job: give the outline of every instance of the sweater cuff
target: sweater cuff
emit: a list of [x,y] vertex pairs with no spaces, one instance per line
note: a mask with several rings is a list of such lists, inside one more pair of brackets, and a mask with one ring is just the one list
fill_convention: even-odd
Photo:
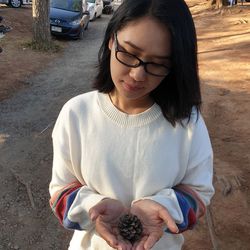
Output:
[[89,212],[90,209],[102,200],[109,197],[96,193],[94,193],[89,187],[85,186],[81,188],[85,191],[83,193],[79,195],[79,197],[84,196],[82,197],[83,199],[82,206],[85,211]]
[[80,230],[87,230],[94,226],[89,216],[89,210],[98,203],[102,200],[107,197],[94,192],[89,187],[85,186],[83,186],[79,191],[71,207],[70,208],[68,213],[68,217],[69,221],[73,222],[77,222],[79,225]]

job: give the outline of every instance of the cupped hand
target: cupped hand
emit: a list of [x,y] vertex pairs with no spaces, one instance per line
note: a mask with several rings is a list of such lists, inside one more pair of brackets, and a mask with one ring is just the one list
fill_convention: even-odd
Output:
[[162,236],[165,228],[167,227],[170,231],[174,233],[178,233],[178,228],[175,223],[173,219],[170,215],[167,209],[160,204],[154,201],[147,199],[143,199],[145,200],[140,200],[134,203],[131,208],[130,212],[135,215],[141,220],[143,227],[143,234],[141,239],[133,245],[132,250],[147,250],[152,248],[155,244]]
[[133,249],[131,243],[123,241],[119,235],[118,227],[118,223],[119,219],[123,214],[128,213],[129,210],[125,207],[123,205],[120,201],[113,199],[105,199],[101,201],[96,205],[89,210],[89,215],[92,221],[94,221],[96,230],[101,237],[112,247],[119,250],[129,250]]

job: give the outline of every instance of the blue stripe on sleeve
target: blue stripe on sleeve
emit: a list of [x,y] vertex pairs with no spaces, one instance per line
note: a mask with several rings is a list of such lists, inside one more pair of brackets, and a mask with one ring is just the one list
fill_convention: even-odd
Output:
[[68,229],[81,230],[83,230],[77,222],[73,222],[68,219],[68,212],[71,206],[74,201],[77,194],[80,189],[79,187],[78,189],[77,189],[68,196],[67,200],[66,209],[63,220],[63,226]]
[[177,224],[178,227],[181,231],[186,230],[189,225],[189,217],[188,219],[189,212],[191,207],[189,201],[185,198],[183,194],[176,190],[175,189],[176,196],[180,207],[183,215],[184,220],[183,221],[181,224]]

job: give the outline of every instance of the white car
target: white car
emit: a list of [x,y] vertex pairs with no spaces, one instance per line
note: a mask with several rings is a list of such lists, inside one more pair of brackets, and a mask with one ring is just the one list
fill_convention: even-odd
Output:
[[22,3],[23,5],[28,4],[32,4],[32,0],[0,0],[0,3],[7,4],[15,8],[17,8],[21,7]]
[[103,9],[103,1],[101,0],[87,0],[88,4],[88,10],[90,14],[90,20],[92,21],[96,19],[97,17],[101,17]]

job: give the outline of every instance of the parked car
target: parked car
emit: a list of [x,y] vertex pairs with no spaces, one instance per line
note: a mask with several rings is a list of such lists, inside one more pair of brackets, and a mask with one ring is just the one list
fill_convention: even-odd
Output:
[[101,17],[103,9],[103,1],[101,0],[87,0],[88,4],[88,10],[90,14],[90,20],[92,21],[96,19],[97,17]]
[[14,8],[18,8],[22,6],[20,5],[32,4],[32,0],[0,0],[0,4],[1,3],[9,5]]
[[115,0],[103,0],[103,9],[102,13],[105,14],[112,14],[114,11],[114,6],[113,1]]
[[84,31],[88,28],[89,18],[89,12],[84,10],[83,7],[84,6],[83,1],[87,0],[67,0],[63,1],[59,0],[51,0],[50,5],[50,26],[51,34],[57,36],[67,36],[73,38],[78,38],[82,39]]

